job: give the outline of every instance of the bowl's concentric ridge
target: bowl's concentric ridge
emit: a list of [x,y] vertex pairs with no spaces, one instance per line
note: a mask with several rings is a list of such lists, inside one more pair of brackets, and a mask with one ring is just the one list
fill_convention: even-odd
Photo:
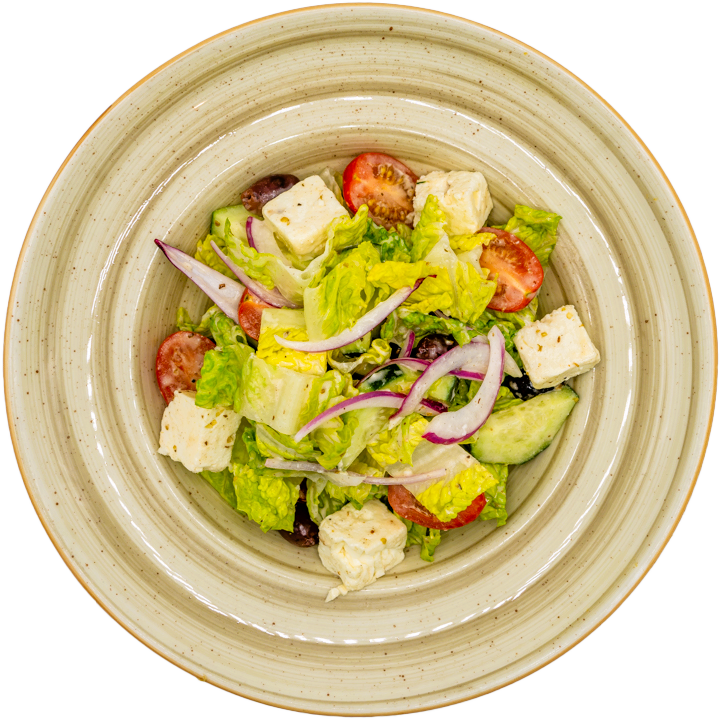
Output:
[[[692,230],[667,179],[639,139],[597,95],[549,58],[494,30],[443,14],[392,6],[347,5],[312,8],[262,19],[211,38],[152,73],[110,108],[74,149],[45,196],[27,236],[11,295],[5,344],[5,383],[12,437],[29,494],[49,535],[75,575],[109,613],[144,643],[184,669],[227,690],[267,703],[304,711],[353,715],[407,712],[448,704],[496,689],[533,671],[577,643],[617,607],[653,564],[683,513],[703,457],[715,398],[716,336],[710,288]],[[232,202],[252,179],[273,171],[309,171],[376,147],[397,155],[420,170],[430,167],[481,169],[488,179],[500,219],[516,201],[551,209],[563,215],[562,232],[541,301],[546,310],[568,301],[576,305],[603,357],[600,367],[575,382],[581,400],[554,447],[512,473],[509,524],[494,532],[482,524],[455,532],[443,542],[431,566],[412,553],[394,574],[359,593],[325,605],[325,593],[334,583],[312,552],[300,551],[240,518],[198,479],[155,452],[162,402],[153,379],[154,354],[180,303],[198,314],[204,301],[157,253],[155,236],[188,250],[206,229],[210,210]]]

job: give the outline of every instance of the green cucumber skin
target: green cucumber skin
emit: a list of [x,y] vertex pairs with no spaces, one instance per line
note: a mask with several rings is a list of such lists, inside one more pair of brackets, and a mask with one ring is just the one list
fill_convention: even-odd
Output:
[[457,381],[456,377],[450,375],[446,375],[435,382],[427,392],[427,398],[441,402],[448,406],[451,403]]
[[221,208],[213,212],[211,223],[211,234],[224,238],[226,222],[229,218],[231,225],[231,234],[238,238],[246,238],[246,226],[247,220],[251,215],[243,205],[238,205]]
[[564,385],[554,391],[536,396],[520,404],[492,414],[485,424],[474,436],[470,453],[480,462],[508,464],[521,464],[528,461],[549,446],[563,425],[579,398],[569,386]]

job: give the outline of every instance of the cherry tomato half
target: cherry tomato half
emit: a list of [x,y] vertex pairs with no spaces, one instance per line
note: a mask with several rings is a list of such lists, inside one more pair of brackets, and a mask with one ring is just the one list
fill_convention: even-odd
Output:
[[171,335],[164,340],[158,351],[156,359],[156,376],[160,390],[167,405],[171,402],[176,391],[194,391],[201,372],[205,353],[215,347],[215,343],[205,336],[190,332],[180,331]]
[[248,336],[257,341],[259,337],[261,327],[262,313],[263,309],[268,308],[272,306],[261,301],[246,289],[242,296],[238,311],[239,323],[242,328]]
[[430,528],[445,530],[461,527],[477,519],[487,502],[485,496],[482,492],[465,510],[461,512],[452,520],[445,522],[441,521],[423,506],[407,488],[401,485],[389,485],[388,490],[388,500],[395,513],[419,525]]
[[370,217],[376,222],[389,230],[399,223],[407,223],[407,217],[413,210],[413,199],[418,176],[402,162],[388,155],[381,153],[363,153],[350,162],[343,173],[343,192],[345,200],[354,214],[363,203],[368,205]]
[[491,241],[484,249],[480,259],[480,266],[490,270],[491,274],[497,281],[497,288],[494,296],[488,305],[490,309],[506,312],[514,312],[520,310],[530,303],[539,290],[544,278],[544,272],[541,264],[534,252],[527,245],[514,235],[503,230],[487,227],[483,227],[480,232],[489,232],[496,235],[496,239]]

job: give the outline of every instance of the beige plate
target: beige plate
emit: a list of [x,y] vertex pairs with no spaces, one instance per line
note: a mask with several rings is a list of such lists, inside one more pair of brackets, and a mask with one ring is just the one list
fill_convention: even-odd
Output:
[[[379,714],[432,708],[488,692],[538,669],[582,639],[618,606],[657,558],[685,507],[703,456],[715,396],[716,340],[709,286],[690,225],[668,181],[639,139],[596,94],[549,58],[496,31],[450,16],[397,6],[326,6],[270,17],[224,33],[188,51],[147,77],[111,107],[70,154],[41,203],[22,251],[11,298],[6,335],[6,392],[13,439],[28,491],[50,536],[77,578],[109,613],[140,640],[175,664],[223,688],[263,702],[316,713]],[[563,216],[561,235],[541,300],[545,310],[570,301],[577,306],[604,361],[574,383],[581,399],[554,446],[511,474],[508,525],[475,524],[447,536],[432,565],[421,563],[415,548],[397,571],[364,591],[325,605],[325,592],[337,582],[322,569],[314,551],[294,549],[276,533],[264,534],[227,507],[207,484],[155,452],[163,403],[155,384],[154,355],[181,302],[197,314],[205,301],[161,256],[152,241],[157,237],[188,250],[208,226],[210,210],[237,201],[241,189],[269,171],[310,171],[369,149],[387,150],[417,168],[478,169],[486,173],[501,221],[516,201],[554,210]]]

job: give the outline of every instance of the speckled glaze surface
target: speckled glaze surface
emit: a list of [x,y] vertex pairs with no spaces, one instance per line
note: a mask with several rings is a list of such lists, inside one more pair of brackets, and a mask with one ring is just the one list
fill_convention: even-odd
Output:
[[[354,715],[410,712],[459,701],[499,688],[537,669],[577,643],[613,611],[647,572],[677,524],[699,470],[712,416],[717,368],[715,327],[709,287],[691,228],[666,178],[637,137],[596,94],[545,56],[491,29],[439,14],[397,6],[326,6],[276,16],[229,31],[181,55],[131,89],[91,128],[62,167],[38,210],[20,258],[8,314],[5,375],[9,419],[22,474],[42,522],[70,569],[108,612],[141,641],[190,673],[245,697],[297,710]],[[157,237],[188,251],[206,230],[212,209],[237,201],[242,188],[269,171],[310,172],[370,149],[383,149],[416,168],[479,169],[486,174],[496,206],[491,220],[503,220],[518,201],[561,213],[561,235],[541,297],[544,311],[573,302],[603,357],[600,366],[573,382],[581,399],[553,447],[511,473],[508,525],[474,524],[447,536],[432,565],[420,562],[416,547],[395,571],[364,591],[324,604],[327,590],[338,582],[322,568],[315,551],[297,549],[238,516],[200,479],[156,452],[163,402],[154,382],[154,356],[160,341],[171,331],[178,304],[197,314],[206,302],[163,258],[152,241]]]

